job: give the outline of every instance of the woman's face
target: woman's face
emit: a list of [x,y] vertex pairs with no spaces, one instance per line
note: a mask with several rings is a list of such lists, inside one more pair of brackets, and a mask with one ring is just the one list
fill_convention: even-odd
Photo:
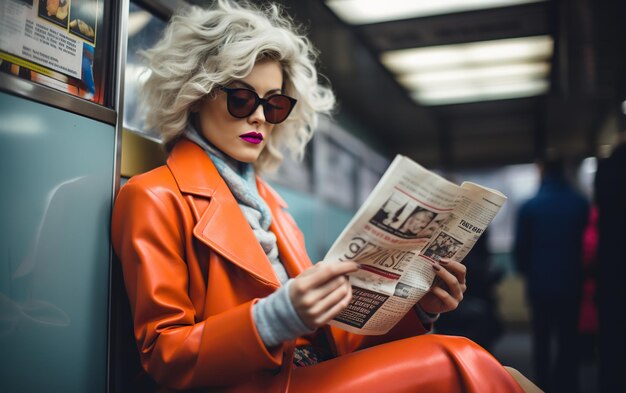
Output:
[[425,211],[420,211],[415,214],[408,219],[406,225],[406,229],[414,233],[416,233],[422,229],[427,226],[427,225],[431,220],[433,216],[431,212]]
[[441,219],[436,219],[438,220],[434,220],[429,224],[422,230],[420,231],[419,236],[422,237],[429,237],[434,233],[436,229],[438,229],[442,221]]
[[[209,95],[201,100],[197,108],[199,123],[195,125],[206,139],[224,153],[241,162],[252,163],[256,161],[266,144],[274,125],[267,122],[263,112],[263,106],[259,105],[253,113],[245,118],[237,118],[230,115],[227,109],[227,93],[217,88]],[[254,91],[262,98],[266,98],[271,95],[280,93],[283,82],[282,68],[277,61],[267,60],[256,64],[249,75],[242,79],[235,81],[225,87],[234,88],[246,88]]]

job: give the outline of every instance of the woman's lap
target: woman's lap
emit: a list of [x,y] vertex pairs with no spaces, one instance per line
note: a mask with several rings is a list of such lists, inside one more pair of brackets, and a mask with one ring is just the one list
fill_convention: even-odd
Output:
[[336,393],[356,392],[360,393],[373,392],[386,392],[393,393],[410,392],[449,393],[460,392],[493,393],[521,392],[519,386],[495,358],[481,347],[467,339],[460,337],[437,335],[423,335],[376,346],[323,362],[314,366],[293,369],[289,390],[295,392],[315,392]]

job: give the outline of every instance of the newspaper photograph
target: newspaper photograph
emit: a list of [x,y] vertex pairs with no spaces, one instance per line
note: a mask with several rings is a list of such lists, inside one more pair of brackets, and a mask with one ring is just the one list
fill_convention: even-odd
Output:
[[445,257],[460,262],[469,252],[506,200],[506,196],[499,192],[468,181],[459,186],[428,170],[406,157],[398,154],[374,189],[332,246],[324,258],[328,263],[339,263],[343,261],[356,261],[360,266],[359,270],[349,275],[352,292],[352,302],[330,324],[354,333],[366,335],[378,335],[387,333],[419,300],[428,291],[436,276],[431,263]]

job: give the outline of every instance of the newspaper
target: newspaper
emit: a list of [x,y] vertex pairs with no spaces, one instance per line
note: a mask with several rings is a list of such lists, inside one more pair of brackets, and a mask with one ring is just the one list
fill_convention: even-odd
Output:
[[407,157],[397,155],[377,185],[329,250],[323,260],[333,263],[351,260],[360,264],[360,269],[349,276],[352,289],[352,301],[330,324],[354,333],[366,335],[378,335],[387,333],[419,300],[429,289],[436,277],[431,263],[445,257],[460,262],[468,253],[507,199],[502,193],[470,182],[465,182],[459,186],[424,168]]

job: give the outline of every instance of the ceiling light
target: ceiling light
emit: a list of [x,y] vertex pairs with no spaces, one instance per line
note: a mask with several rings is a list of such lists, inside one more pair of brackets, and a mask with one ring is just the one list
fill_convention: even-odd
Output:
[[482,85],[470,84],[457,86],[453,88],[438,88],[422,89],[411,94],[412,98],[417,102],[424,105],[438,105],[462,103],[480,101],[503,99],[518,98],[533,96],[547,93],[549,88],[549,84],[547,80],[517,80],[508,82],[502,81],[496,81],[493,83],[486,83]]
[[381,62],[393,73],[400,74],[425,70],[438,70],[463,66],[477,66],[487,64],[536,60],[544,60],[551,57],[553,49],[553,41],[551,36],[540,36],[517,38],[430,47],[405,49],[385,52],[381,55]]
[[484,9],[502,7],[543,1],[545,0],[414,0],[410,1],[402,0],[327,0],[326,4],[344,21],[351,24],[360,24],[373,23],[401,19],[405,19],[429,16]]
[[429,71],[406,74],[398,77],[398,81],[409,90],[413,90],[431,87],[441,88],[447,85],[451,85],[479,83],[485,80],[506,79],[510,80],[515,79],[539,79],[546,78],[550,69],[550,64],[547,62],[535,62],[533,63],[522,63],[491,65],[479,67],[473,67],[450,69],[439,71]]

